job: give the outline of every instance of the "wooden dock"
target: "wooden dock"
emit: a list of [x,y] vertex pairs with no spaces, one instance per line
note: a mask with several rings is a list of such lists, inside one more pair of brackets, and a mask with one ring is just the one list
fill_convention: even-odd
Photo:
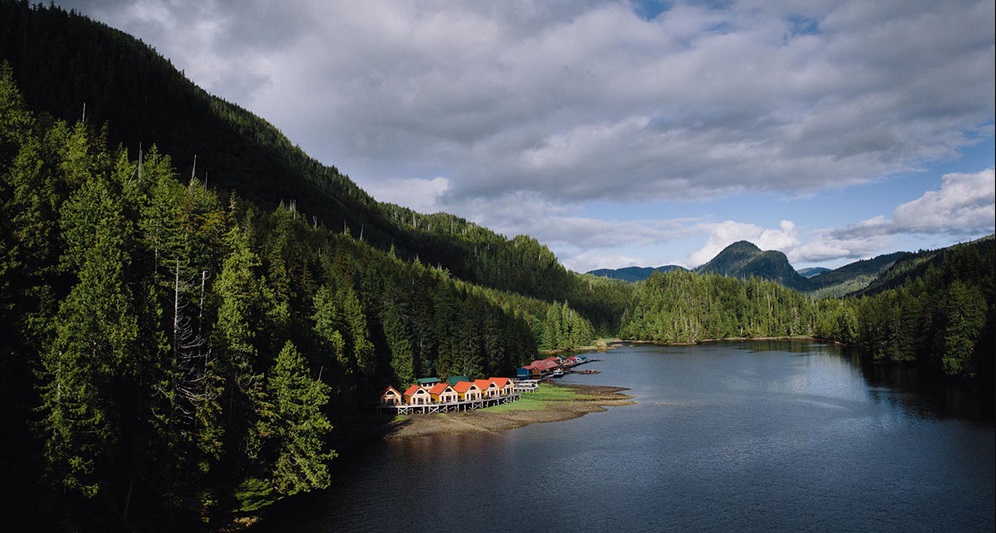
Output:
[[425,414],[465,411],[505,404],[514,402],[520,400],[520,394],[517,392],[509,395],[499,396],[474,400],[440,403],[417,404],[413,405],[406,404],[402,405],[377,405],[378,413],[393,413],[398,415]]

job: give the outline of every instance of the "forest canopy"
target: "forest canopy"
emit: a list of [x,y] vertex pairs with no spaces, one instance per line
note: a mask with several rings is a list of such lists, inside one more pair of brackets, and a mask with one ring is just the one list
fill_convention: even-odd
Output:
[[766,280],[679,271],[658,273],[637,284],[568,272],[548,248],[529,236],[506,237],[445,212],[426,216],[401,206],[378,203],[337,170],[307,157],[268,122],[199,89],[149,47],[117,31],[56,8],[0,0],[0,66],[0,423],[4,429],[0,456],[0,508],[29,530],[203,530],[217,527],[239,513],[253,513],[284,497],[331,486],[355,431],[369,425],[375,392],[386,385],[405,386],[418,377],[510,375],[541,350],[571,350],[602,336],[661,343],[691,343],[732,338],[805,337],[854,345],[868,360],[917,365],[931,374],[992,385],[994,375],[994,239],[910,255],[867,282],[859,296],[817,298]]

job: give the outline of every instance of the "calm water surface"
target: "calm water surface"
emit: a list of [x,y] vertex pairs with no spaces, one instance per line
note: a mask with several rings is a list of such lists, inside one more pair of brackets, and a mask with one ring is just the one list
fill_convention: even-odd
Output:
[[969,410],[958,411],[934,396],[907,392],[888,384],[879,371],[863,370],[829,346],[804,342],[745,342],[686,347],[631,346],[594,356],[602,360],[588,365],[602,374],[565,377],[564,382],[625,386],[639,403],[564,422],[535,425],[494,435],[449,435],[379,444],[361,455],[339,462],[341,475],[330,490],[295,501],[263,524],[260,531],[492,531],[496,530],[541,531],[994,531],[995,472],[994,425]]

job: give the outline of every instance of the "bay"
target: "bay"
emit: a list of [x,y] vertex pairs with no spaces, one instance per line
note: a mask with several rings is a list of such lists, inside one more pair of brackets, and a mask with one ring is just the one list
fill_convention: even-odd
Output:
[[535,425],[496,434],[441,435],[419,439],[386,441],[337,462],[338,473],[333,488],[292,502],[265,520],[253,531],[396,531],[446,529],[512,529],[524,531],[993,531],[996,472],[992,416],[981,412],[955,387],[932,388],[920,382],[910,369],[862,367],[836,347],[805,341],[722,342],[688,347],[627,346],[596,356],[601,360],[587,366],[602,372],[595,376],[569,375],[563,382],[627,387],[638,403],[563,422]]

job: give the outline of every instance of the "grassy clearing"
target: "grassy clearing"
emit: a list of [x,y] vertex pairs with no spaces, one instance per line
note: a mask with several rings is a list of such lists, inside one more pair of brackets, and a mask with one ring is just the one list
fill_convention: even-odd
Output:
[[529,393],[521,393],[519,401],[487,408],[487,412],[500,412],[518,410],[539,410],[547,408],[551,402],[577,401],[589,399],[589,397],[579,393],[575,390],[570,388],[540,383],[538,391]]

